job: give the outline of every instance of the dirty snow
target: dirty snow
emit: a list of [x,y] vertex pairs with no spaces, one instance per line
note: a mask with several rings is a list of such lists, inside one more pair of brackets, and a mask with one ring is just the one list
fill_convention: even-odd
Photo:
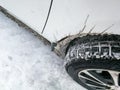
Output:
[[0,13],[0,90],[85,90],[83,87],[79,85],[70,78],[66,72],[63,65],[63,60],[58,57],[52,52],[51,53],[50,48],[49,46],[45,46],[41,41],[30,32],[20,27],[15,23],[6,17],[5,18],[4,14]]

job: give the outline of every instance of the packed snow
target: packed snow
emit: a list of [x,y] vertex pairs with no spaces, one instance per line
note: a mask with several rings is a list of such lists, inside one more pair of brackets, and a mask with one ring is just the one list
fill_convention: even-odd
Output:
[[20,27],[14,22],[8,18],[3,14],[0,11],[0,90],[85,90],[85,89],[70,78],[70,77],[66,72],[63,64],[64,62],[64,60],[60,59],[55,53],[51,52],[50,48],[49,46],[45,46],[39,39],[30,32],[21,27]]

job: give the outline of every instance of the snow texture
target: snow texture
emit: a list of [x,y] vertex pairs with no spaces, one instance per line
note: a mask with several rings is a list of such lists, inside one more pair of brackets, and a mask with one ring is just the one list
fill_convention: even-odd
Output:
[[30,32],[20,27],[15,23],[9,19],[1,13],[0,14],[0,90],[85,90],[82,86],[78,85],[75,81],[74,82],[66,72],[63,64],[64,62],[63,60],[58,57],[52,52],[51,53],[50,48],[49,46],[45,46],[41,41]]

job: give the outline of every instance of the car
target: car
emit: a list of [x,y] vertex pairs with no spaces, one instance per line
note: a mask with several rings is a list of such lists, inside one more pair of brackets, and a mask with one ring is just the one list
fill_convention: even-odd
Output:
[[42,41],[46,44],[51,46],[51,51],[55,52],[56,54],[64,60],[64,64],[66,71],[71,77],[76,82],[84,87],[89,90],[120,90],[120,11],[120,0],[33,0],[0,0],[0,11],[4,13],[7,17],[11,18],[13,21],[17,22],[19,26],[25,27],[26,29],[31,31],[37,36],[39,36]]

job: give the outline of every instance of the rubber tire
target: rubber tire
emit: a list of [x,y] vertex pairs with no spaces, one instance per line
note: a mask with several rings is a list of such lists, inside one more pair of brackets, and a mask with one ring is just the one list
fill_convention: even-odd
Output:
[[120,71],[120,61],[118,60],[100,60],[86,61],[82,61],[78,60],[75,62],[73,62],[68,65],[66,65],[66,68],[65,66],[67,73],[68,71],[68,73],[76,82],[80,84],[84,87],[89,90],[96,90],[88,86],[82,82],[80,80],[78,76],[78,72],[86,69],[105,69],[109,70]]
[[[105,60],[99,59],[83,60],[79,60],[80,59],[76,60],[72,60],[72,61],[67,63],[65,67],[67,72],[68,72],[68,73],[73,79],[84,87],[88,89],[89,90],[96,90],[92,88],[87,86],[87,85],[80,81],[79,77],[78,76],[78,72],[79,72],[86,69],[105,69],[109,70],[120,71],[120,60],[114,59],[116,60],[112,59],[103,59]],[[102,34],[104,35],[98,34],[99,35],[90,34],[92,35],[88,35],[81,37],[76,38],[70,42],[66,50],[66,56],[68,52],[69,54],[69,49],[74,46],[79,44],[91,42],[96,42],[107,41],[111,41],[120,42],[120,35],[114,34]]]

